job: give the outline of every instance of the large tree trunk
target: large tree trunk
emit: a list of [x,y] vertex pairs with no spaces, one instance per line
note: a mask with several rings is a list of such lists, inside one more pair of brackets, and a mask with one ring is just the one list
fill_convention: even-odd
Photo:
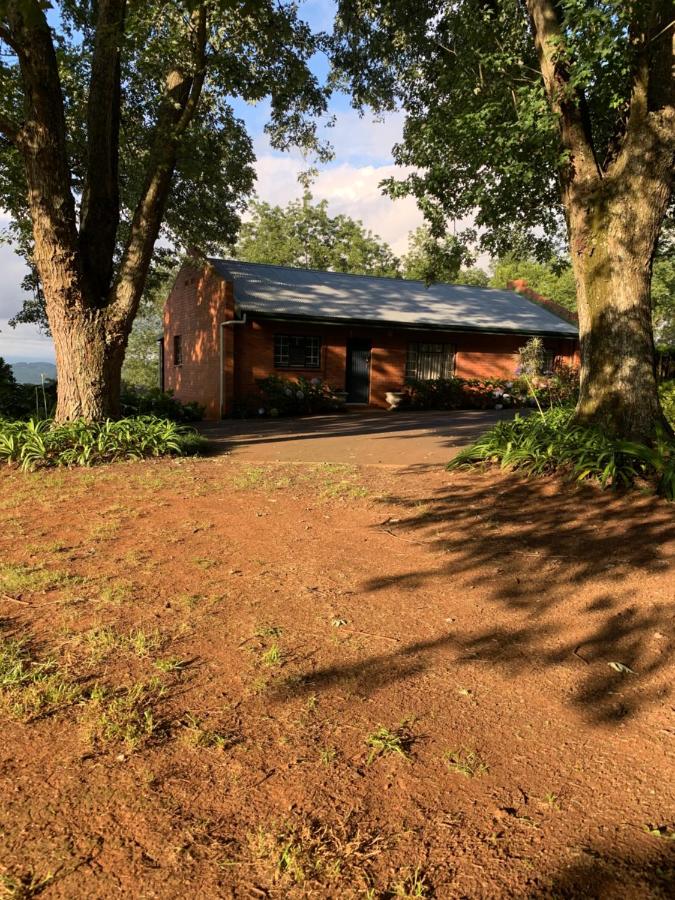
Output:
[[120,412],[121,369],[124,356],[124,347],[112,343],[106,331],[105,311],[93,309],[62,315],[59,309],[51,311],[50,326],[55,346],[58,377],[58,397],[55,418],[58,423],[80,418],[92,421],[118,416]]
[[660,408],[655,376],[650,294],[651,268],[659,233],[671,197],[675,151],[675,106],[673,102],[673,65],[672,0],[651,0],[636,16],[631,27],[631,41],[636,51],[633,61],[631,97],[627,115],[609,146],[605,162],[597,157],[585,94],[575,86],[568,66],[563,29],[564,5],[550,0],[527,0],[544,85],[551,108],[557,118],[566,159],[561,171],[562,200],[567,219],[569,241],[576,282],[581,344],[581,388],[576,421],[598,425],[611,435],[651,442],[659,426],[669,430]]
[[656,381],[650,293],[651,265],[657,235],[643,232],[637,241],[632,224],[635,214],[634,205],[616,207],[592,201],[570,216],[571,245],[576,282],[580,332],[581,364],[580,396],[576,412],[576,421],[599,425],[607,434],[645,441],[651,440],[658,428],[668,429],[660,407]]
[[146,176],[114,280],[113,271],[119,216],[118,151],[120,111],[120,50],[124,28],[126,0],[100,0],[98,12],[88,108],[88,169],[83,191],[79,234],[71,185],[64,107],[56,53],[43,5],[36,0],[5,0],[9,33],[3,35],[19,58],[24,98],[24,123],[19,127],[10,123],[9,133],[24,161],[35,247],[34,260],[44,292],[48,320],[55,345],[58,381],[57,422],[79,419],[98,421],[120,413],[121,370],[129,334],[139,304],[170,191],[179,145],[198,105],[206,74],[207,19],[205,3],[197,4],[192,11],[185,41],[192,52],[194,67],[170,66],[161,97]]

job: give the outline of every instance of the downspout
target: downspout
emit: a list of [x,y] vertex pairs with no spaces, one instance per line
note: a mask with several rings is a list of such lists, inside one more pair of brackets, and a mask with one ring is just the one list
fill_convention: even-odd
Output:
[[238,319],[232,319],[224,321],[220,323],[220,369],[219,390],[220,388],[219,404],[220,418],[223,419],[225,395],[224,344],[224,329],[229,326],[246,324],[246,313],[243,313],[242,317]]
[[163,394],[164,390],[164,337],[157,338],[158,350],[158,383],[159,389]]

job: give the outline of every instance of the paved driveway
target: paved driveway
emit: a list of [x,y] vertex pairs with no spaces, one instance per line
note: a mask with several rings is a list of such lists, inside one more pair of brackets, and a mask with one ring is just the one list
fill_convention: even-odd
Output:
[[412,412],[404,413],[373,411],[289,419],[233,420],[205,424],[201,430],[211,440],[214,450],[230,452],[238,459],[253,462],[317,462],[395,466],[423,466],[444,464],[493,424],[501,419],[512,417],[513,411],[464,411],[449,412]]

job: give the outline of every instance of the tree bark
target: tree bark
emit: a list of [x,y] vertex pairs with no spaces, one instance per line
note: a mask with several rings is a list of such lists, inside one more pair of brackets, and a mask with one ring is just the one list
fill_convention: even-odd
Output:
[[526,0],[547,98],[559,124],[561,144],[568,157],[559,175],[577,291],[581,355],[581,382],[576,421],[599,426],[610,435],[650,442],[659,428],[673,434],[661,411],[657,388],[651,315],[651,271],[657,240],[672,192],[675,151],[675,108],[673,94],[673,0],[651,0],[644,24],[637,11],[630,38],[640,48],[636,55],[628,115],[611,146],[607,159],[600,165],[597,158],[584,95],[573,87],[563,49],[562,6],[553,0]]
[[58,377],[58,394],[55,418],[58,423],[80,418],[90,421],[98,421],[120,415],[121,372],[126,341],[112,343],[107,332],[105,312],[93,308],[64,315],[59,307],[50,317],[50,325],[55,348]]
[[650,289],[652,252],[634,246],[629,222],[634,208],[632,204],[621,211],[597,211],[589,217],[584,210],[576,210],[569,216],[579,318],[581,359],[580,394],[575,418],[580,423],[597,425],[610,435],[650,442],[658,428],[670,430],[660,408],[655,372]]

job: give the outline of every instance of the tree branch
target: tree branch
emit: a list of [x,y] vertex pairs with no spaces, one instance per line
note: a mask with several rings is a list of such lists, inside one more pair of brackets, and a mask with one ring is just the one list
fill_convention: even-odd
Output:
[[578,92],[571,89],[569,83],[569,74],[560,56],[560,50],[564,37],[555,3],[550,0],[526,0],[545,89],[552,110],[558,116],[563,147],[571,154],[568,181],[578,179],[593,180],[602,174],[596,160],[590,128],[584,112],[585,98]]
[[673,62],[675,58],[675,24],[672,20],[673,0],[653,0],[645,25],[641,29],[638,21],[634,22],[631,31],[635,41],[641,41],[634,68],[630,103],[625,133],[611,171],[614,178],[624,174],[629,166],[635,168],[637,157],[643,157],[648,166],[650,157],[654,163],[654,153],[672,155],[675,151],[675,81],[673,75]]
[[7,44],[18,56],[19,52],[19,46],[16,41],[11,32],[6,26],[0,25],[0,40]]
[[87,111],[87,174],[81,203],[79,244],[82,254],[83,271],[90,286],[92,298],[104,305],[112,276],[120,206],[119,182],[120,74],[120,49],[123,38],[126,0],[99,0]]
[[7,0],[4,6],[4,17],[17,48],[24,103],[24,119],[20,134],[20,149],[25,165],[29,207],[35,244],[34,259],[48,301],[68,308],[83,305],[83,295],[78,257],[75,209],[70,182],[70,173],[66,144],[65,113],[57,60],[50,28],[39,0]]
[[207,26],[205,4],[201,4],[192,14],[190,24],[190,39],[193,46],[194,69],[190,75],[176,68],[167,74],[165,95],[159,111],[148,172],[143,190],[132,220],[129,239],[125,248],[116,278],[111,289],[108,316],[108,326],[111,337],[119,339],[126,334],[137,310],[169,194],[180,142],[198,107],[206,73],[206,60]]

